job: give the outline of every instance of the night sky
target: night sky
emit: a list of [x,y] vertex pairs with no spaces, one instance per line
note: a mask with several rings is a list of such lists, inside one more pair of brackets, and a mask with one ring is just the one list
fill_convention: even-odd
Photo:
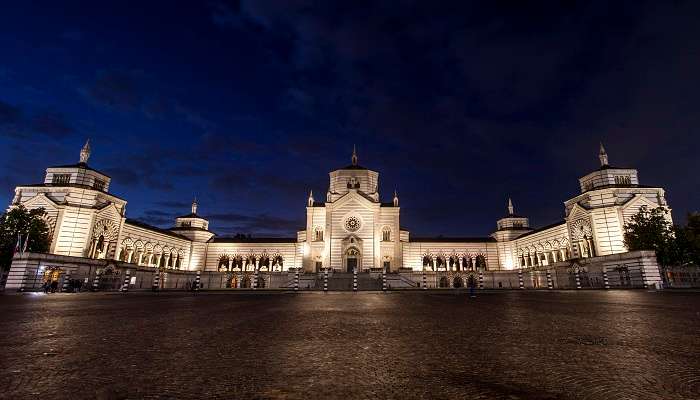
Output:
[[89,165],[113,177],[111,192],[127,200],[127,216],[163,227],[173,226],[175,215],[187,214],[194,195],[217,234],[248,233],[259,236],[291,236],[304,225],[306,199],[311,188],[319,201],[325,200],[329,171],[348,165],[353,144],[357,144],[360,164],[380,173],[380,191],[385,202],[397,188],[402,205],[401,224],[415,235],[484,236],[495,230],[495,221],[505,214],[507,198],[512,196],[517,212],[530,217],[535,227],[563,219],[563,201],[578,193],[578,178],[598,167],[598,142],[604,142],[612,165],[637,167],[641,184],[664,186],[677,223],[684,221],[687,212],[697,210],[700,197],[698,138],[700,95],[700,2],[616,1],[525,4],[530,2],[296,1],[291,1],[177,2],[6,2],[0,14],[0,188],[8,205],[16,185],[41,182],[46,166],[77,162],[80,148],[89,136],[93,150]]

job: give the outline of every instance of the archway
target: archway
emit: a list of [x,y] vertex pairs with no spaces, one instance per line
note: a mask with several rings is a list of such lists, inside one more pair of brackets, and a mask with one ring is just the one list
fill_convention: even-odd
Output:
[[459,276],[458,276],[454,278],[453,283],[453,287],[456,288],[461,288],[464,286],[463,283],[463,279]]
[[467,286],[470,287],[476,287],[476,277],[475,279],[474,275],[470,275],[467,280]]
[[244,276],[241,282],[241,288],[251,288],[251,278],[248,276]]
[[437,285],[441,288],[446,288],[450,287],[449,281],[447,277],[446,276],[442,276],[439,281],[439,285]]
[[352,247],[347,249],[345,253],[345,258],[346,272],[352,273],[355,269],[359,269],[360,267],[361,254],[359,249]]

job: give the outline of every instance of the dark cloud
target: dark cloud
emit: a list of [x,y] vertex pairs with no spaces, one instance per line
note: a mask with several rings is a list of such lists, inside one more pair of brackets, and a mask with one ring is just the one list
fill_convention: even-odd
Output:
[[0,101],[0,125],[4,125],[15,124],[19,122],[22,118],[22,114],[21,110],[17,107],[7,103]]
[[141,103],[143,95],[139,84],[133,74],[122,71],[105,71],[100,74],[94,82],[88,89],[87,93],[91,99],[99,104],[121,110],[132,110],[137,108]]
[[221,235],[230,235],[240,233],[245,234],[264,235],[268,234],[294,236],[297,230],[303,227],[303,218],[291,219],[267,214],[247,215],[232,213],[225,213],[221,214],[214,214],[207,216],[216,232]]
[[73,130],[66,120],[64,115],[55,112],[45,111],[35,116],[31,122],[33,130],[38,133],[42,133],[49,136],[60,137],[73,133]]
[[72,135],[75,131],[71,126],[64,114],[53,110],[47,110],[32,112],[25,112],[20,107],[0,101],[0,136],[16,138],[30,138],[39,135],[49,137],[53,139],[62,138]]

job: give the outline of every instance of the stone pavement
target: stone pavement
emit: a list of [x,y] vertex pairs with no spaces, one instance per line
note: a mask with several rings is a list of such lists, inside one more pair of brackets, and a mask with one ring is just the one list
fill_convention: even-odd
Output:
[[515,292],[483,294],[472,300],[463,294],[413,293],[249,294],[214,293],[44,294],[0,295],[0,399],[138,398],[157,399],[181,398],[264,399],[353,398],[526,399],[699,399],[700,395],[700,293],[627,291]]

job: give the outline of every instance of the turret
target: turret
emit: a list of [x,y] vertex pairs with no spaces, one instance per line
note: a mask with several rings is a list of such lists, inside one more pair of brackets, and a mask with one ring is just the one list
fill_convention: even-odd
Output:
[[313,191],[311,190],[309,194],[309,196],[307,200],[307,206],[309,207],[313,207],[315,201],[313,195]]
[[394,207],[398,207],[399,205],[399,200],[396,189],[395,189],[394,193],[393,202]]
[[510,240],[531,230],[529,226],[529,218],[515,214],[514,206],[510,197],[507,204],[507,215],[497,221],[497,230],[493,235],[498,241],[506,240]]
[[599,154],[599,158],[601,165],[601,167],[607,166],[608,164],[608,157],[603,145],[601,141],[600,146]]
[[90,141],[89,137],[86,142],[82,148],[80,154],[79,162],[82,164],[87,164],[88,161],[91,154]]
[[599,155],[600,167],[596,170],[579,179],[581,190],[582,193],[600,188],[612,186],[620,186],[627,187],[639,185],[637,169],[632,168],[628,168],[613,166],[609,165],[607,152],[601,142],[599,149]]

